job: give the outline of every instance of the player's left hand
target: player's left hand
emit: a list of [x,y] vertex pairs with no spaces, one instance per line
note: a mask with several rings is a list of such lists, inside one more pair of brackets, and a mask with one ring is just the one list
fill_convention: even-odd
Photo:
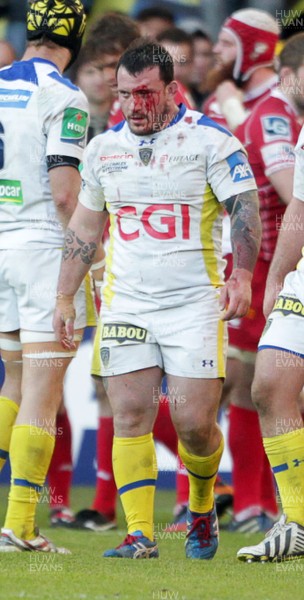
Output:
[[66,295],[60,292],[57,295],[54,315],[53,320],[53,325],[56,338],[66,350],[73,350],[77,347],[74,341],[74,323],[76,314],[73,302],[73,296]]
[[251,273],[245,269],[234,269],[230,277],[221,290],[220,297],[220,308],[222,312],[222,320],[227,321],[236,318],[243,317],[249,310],[251,302],[251,287],[252,273]]

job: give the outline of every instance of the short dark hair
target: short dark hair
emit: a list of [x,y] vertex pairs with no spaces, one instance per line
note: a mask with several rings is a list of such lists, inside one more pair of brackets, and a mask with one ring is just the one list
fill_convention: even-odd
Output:
[[110,12],[103,15],[102,17],[95,21],[89,31],[87,39],[87,43],[91,48],[97,59],[103,54],[121,54],[129,46],[132,41],[141,36],[137,23],[127,16],[116,12]]
[[157,36],[157,40],[161,42],[166,41],[172,42],[175,43],[186,43],[190,46],[192,47],[193,45],[192,36],[186,32],[182,29],[177,27],[171,27],[162,32]]
[[170,10],[159,5],[154,5],[149,8],[143,9],[139,11],[136,17],[137,21],[143,23],[153,18],[159,18],[170,23],[174,24],[174,14]]
[[117,66],[116,73],[122,65],[130,75],[137,75],[147,68],[157,66],[159,67],[160,78],[167,86],[174,78],[174,67],[173,60],[171,56],[164,47],[157,42],[142,38],[132,43],[121,57]]
[[295,71],[299,68],[304,64],[304,33],[297,33],[288,39],[280,54],[278,58],[278,63],[279,69],[286,66],[290,68]]
[[211,37],[208,35],[209,34],[201,29],[195,29],[191,34],[192,41],[193,40],[199,39],[209,42],[212,46],[213,44]]

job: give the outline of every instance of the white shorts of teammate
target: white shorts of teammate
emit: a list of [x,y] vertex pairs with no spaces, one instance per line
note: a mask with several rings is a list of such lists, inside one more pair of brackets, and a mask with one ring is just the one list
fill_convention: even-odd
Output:
[[[0,250],[0,302],[1,306],[0,319],[0,331],[4,333],[21,329],[21,338],[29,332],[49,332],[47,341],[55,340],[52,323],[55,302],[57,283],[62,254],[62,249],[47,248],[36,250]],[[75,329],[81,329],[86,326],[87,317],[86,313],[85,290],[83,284],[75,296],[76,320]],[[45,341],[38,339],[26,339],[23,341]]]
[[[302,286],[301,295],[303,295],[303,274],[295,271],[286,275],[283,288],[276,301],[273,309],[269,316],[259,343],[258,350],[271,349],[277,349],[277,366],[291,366],[296,364],[296,357],[304,359],[304,305],[299,299],[299,282]],[[290,353],[297,355],[292,359],[285,354]],[[298,361],[300,362],[302,367],[302,361]]]
[[[220,319],[219,298],[219,291],[211,287],[205,293],[201,300],[194,303],[188,303],[182,306],[137,314],[113,313],[104,306],[101,311],[102,326],[100,336],[100,376],[112,376],[156,366],[162,368],[165,373],[188,378],[224,378],[227,347],[227,337],[226,324]],[[96,375],[96,363],[94,373]]]

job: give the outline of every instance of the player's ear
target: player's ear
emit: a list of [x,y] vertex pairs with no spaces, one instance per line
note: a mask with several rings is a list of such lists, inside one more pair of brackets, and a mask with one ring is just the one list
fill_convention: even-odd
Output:
[[169,82],[171,83],[167,85],[167,92],[170,97],[174,97],[177,91],[178,87],[177,82],[173,80],[173,81]]
[[291,67],[287,66],[285,66],[281,68],[279,74],[280,82],[288,86],[289,84],[289,87],[293,76],[295,76],[295,72],[294,71]]

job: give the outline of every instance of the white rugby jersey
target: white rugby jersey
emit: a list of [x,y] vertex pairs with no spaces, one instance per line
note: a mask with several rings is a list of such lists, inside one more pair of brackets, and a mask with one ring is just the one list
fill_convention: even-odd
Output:
[[72,157],[81,160],[86,140],[88,113],[88,106],[86,98],[82,92],[67,79],[63,78],[55,64],[43,59],[35,58],[27,61],[14,62],[9,68],[0,69],[0,249],[23,248],[60,247],[63,243],[63,229],[56,214],[55,205],[51,195],[46,157],[55,155]]
[[141,310],[184,304],[186,299],[195,300],[202,297],[205,286],[222,286],[224,263],[221,250],[222,210],[221,202],[241,192],[256,189],[255,181],[243,146],[232,134],[199,112],[187,109],[181,104],[179,112],[167,128],[148,136],[141,137],[133,134],[125,121],[93,139],[85,149],[82,174],[83,184],[79,199],[82,204],[93,210],[102,211],[106,206],[111,218],[110,238],[103,295],[106,306],[122,306],[127,311],[132,309],[136,297],[136,307]]

